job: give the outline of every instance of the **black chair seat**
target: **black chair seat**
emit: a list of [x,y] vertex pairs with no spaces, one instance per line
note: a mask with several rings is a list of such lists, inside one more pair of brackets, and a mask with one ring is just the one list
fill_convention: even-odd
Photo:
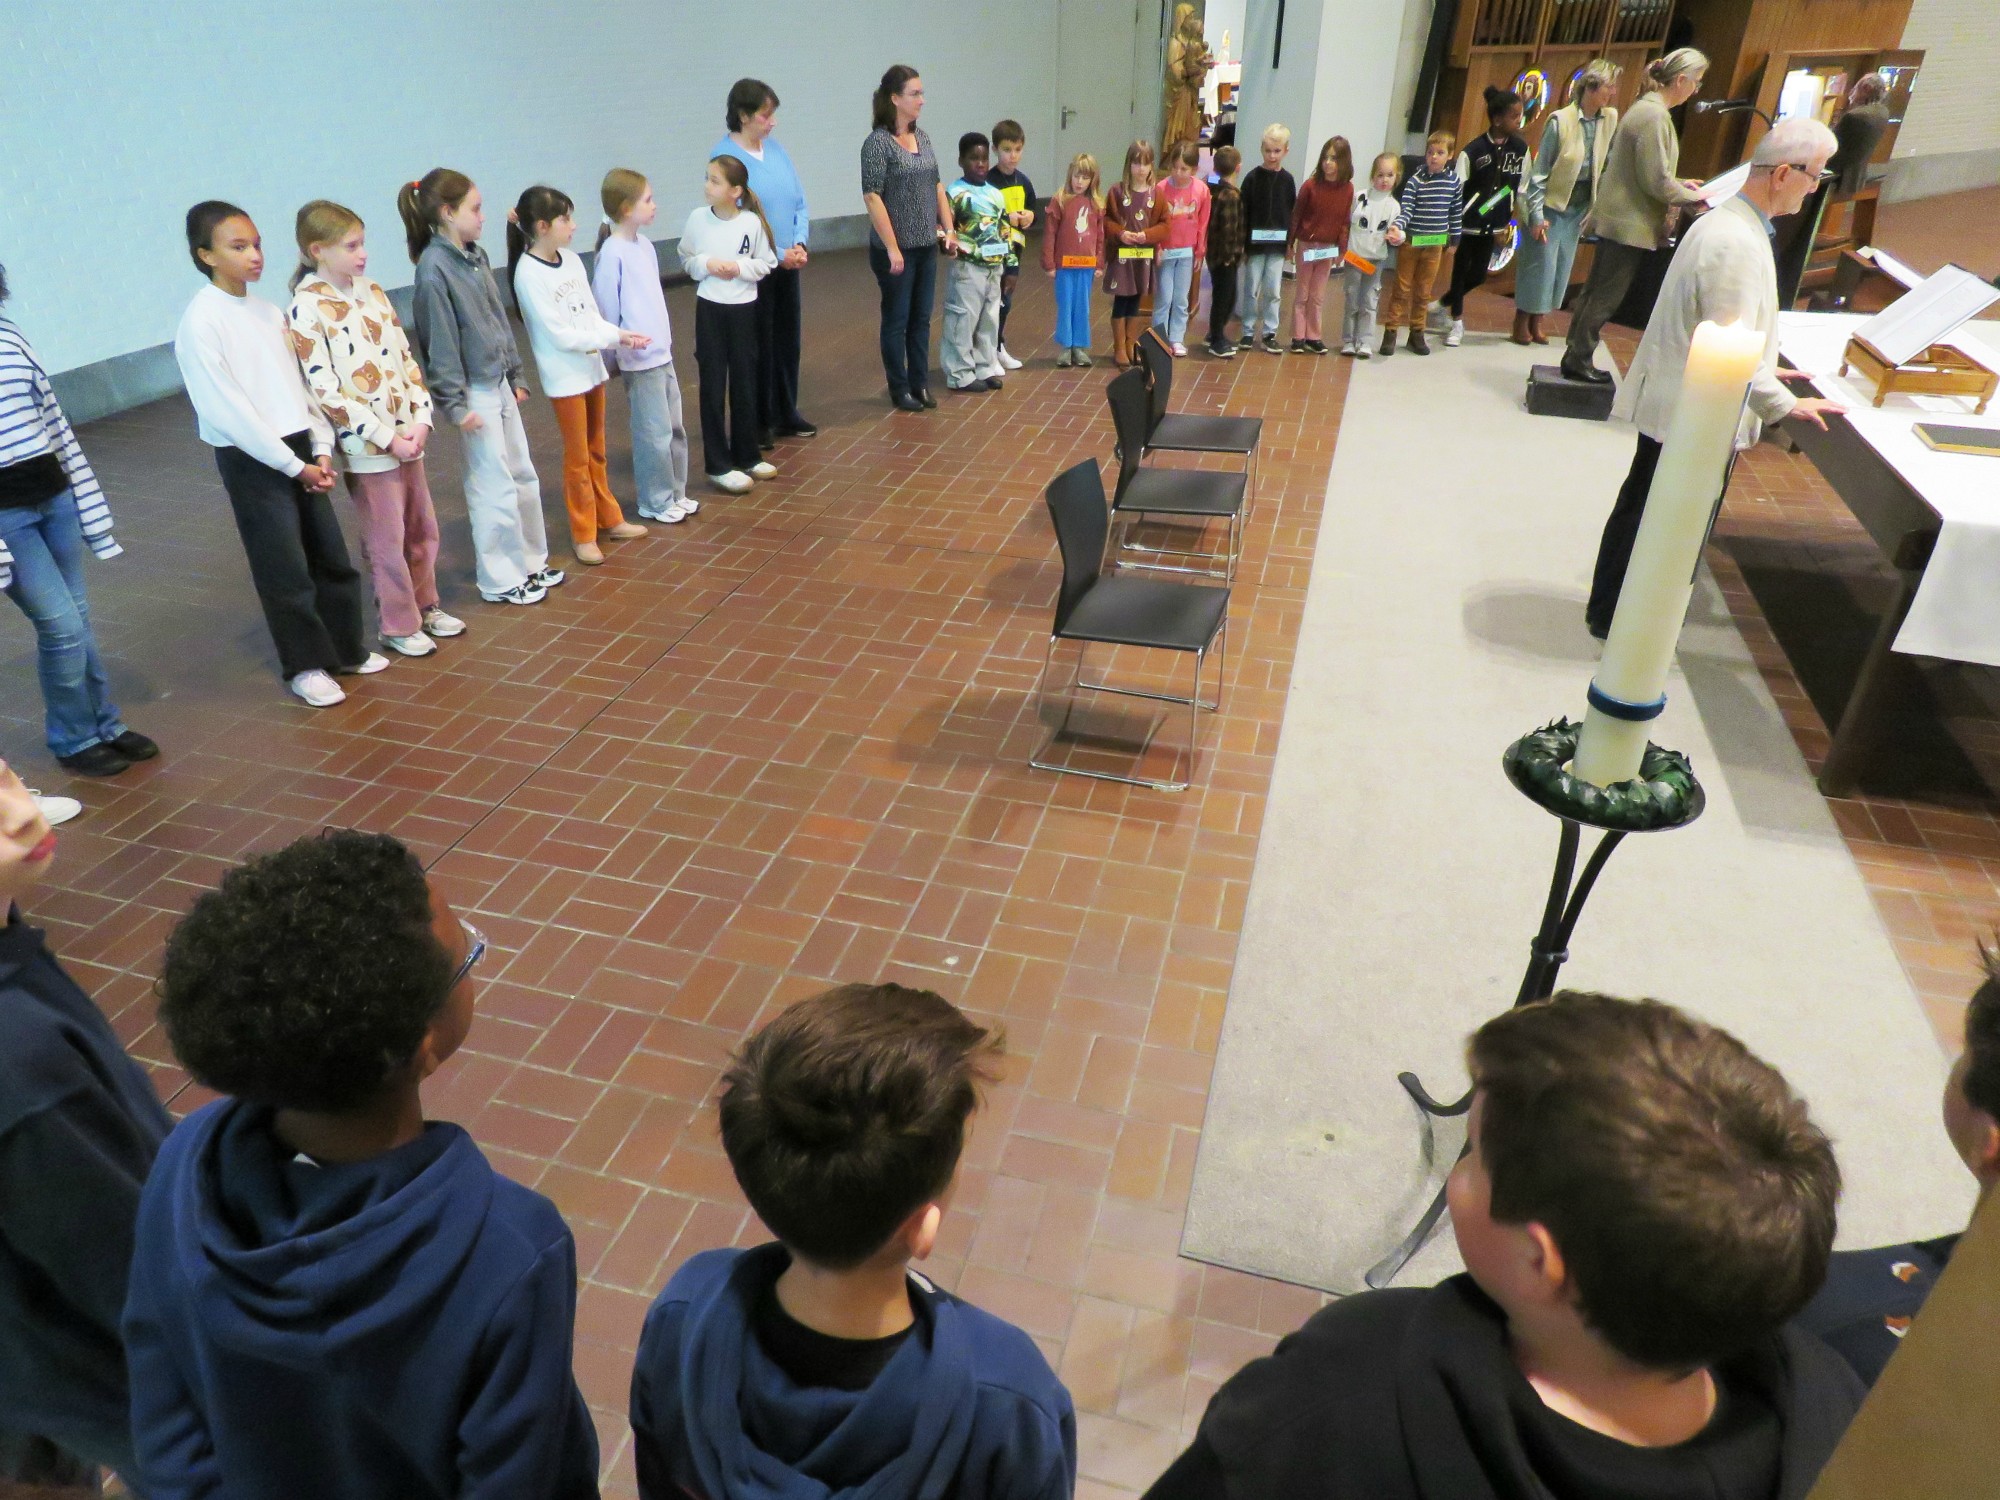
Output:
[[1242,508],[1247,488],[1247,475],[1241,471],[1219,472],[1188,469],[1142,468],[1132,473],[1118,497],[1115,509],[1140,512],[1221,518],[1235,514]]
[[1249,454],[1258,448],[1262,423],[1260,418],[1180,413],[1169,413],[1160,418],[1146,446],[1152,451],[1186,451]]
[[1077,603],[1056,634],[1067,639],[1193,652],[1207,649],[1224,618],[1229,600],[1229,590],[1168,581],[1101,575]]

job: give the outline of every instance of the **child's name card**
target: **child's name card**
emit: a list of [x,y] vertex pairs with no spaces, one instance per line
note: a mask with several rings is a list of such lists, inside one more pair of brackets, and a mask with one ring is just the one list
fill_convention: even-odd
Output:
[[1129,245],[1119,247],[1119,259],[1124,260],[1152,260],[1155,254],[1154,247],[1147,245],[1134,246]]
[[1350,253],[1345,258],[1346,266],[1357,271],[1364,276],[1374,275],[1378,268],[1376,263],[1357,255]]
[[1094,269],[1098,263],[1097,257],[1089,255],[1063,255],[1061,259],[1061,267],[1067,269],[1090,268]]
[[1339,246],[1312,246],[1303,250],[1299,258],[1307,262],[1314,262],[1330,260],[1337,262],[1342,258],[1343,252]]
[[1254,244],[1272,244],[1283,245],[1288,237],[1288,230],[1282,227],[1277,228],[1253,228],[1250,232],[1250,241]]
[[1450,238],[1447,233],[1436,233],[1434,234],[1419,234],[1410,236],[1408,243],[1413,248],[1434,248],[1446,246]]
[[1163,262],[1175,262],[1193,259],[1193,246],[1166,247],[1162,252],[1160,257]]

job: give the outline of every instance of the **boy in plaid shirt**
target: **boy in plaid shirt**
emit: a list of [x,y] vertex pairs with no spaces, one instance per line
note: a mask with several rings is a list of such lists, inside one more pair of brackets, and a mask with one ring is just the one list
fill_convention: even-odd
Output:
[[1212,357],[1232,358],[1236,348],[1226,329],[1235,311],[1238,273],[1244,254],[1243,205],[1234,180],[1242,157],[1235,146],[1222,146],[1213,156],[1217,181],[1211,192],[1207,261],[1211,282],[1211,313],[1208,343]]

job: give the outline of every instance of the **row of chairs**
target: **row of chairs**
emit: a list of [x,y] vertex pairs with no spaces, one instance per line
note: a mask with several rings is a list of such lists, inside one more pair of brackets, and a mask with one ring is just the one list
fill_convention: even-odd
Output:
[[[1118,480],[1108,502],[1098,461],[1089,458],[1055,477],[1045,495],[1064,571],[1036,698],[1038,715],[1047,716],[1048,681],[1058,640],[1076,645],[1076,664],[1064,694],[1061,717],[1028,763],[1039,769],[1178,792],[1188,787],[1199,739],[1199,710],[1219,711],[1226,668],[1228,604],[1249,512],[1261,435],[1262,419],[1170,411],[1174,359],[1164,344],[1150,329],[1139,341],[1141,363],[1114,378],[1106,391],[1117,442]],[[1189,742],[1179,777],[1164,779],[1078,765],[1047,758],[1068,737],[1079,692],[1106,693],[1188,706]],[[1187,697],[1084,678],[1084,652],[1093,644],[1162,650],[1193,656],[1193,682]],[[1127,537],[1113,550],[1113,521],[1121,516],[1200,524],[1226,522],[1226,543],[1222,554],[1154,545]],[[1197,574],[1224,582],[1220,586],[1107,572],[1107,552],[1187,559],[1186,563],[1126,560],[1126,569]],[[1146,464],[1148,456],[1166,452],[1230,455],[1244,461],[1241,470],[1220,471]],[[1201,701],[1205,660],[1212,649],[1219,657],[1213,701]],[[1140,746],[1141,762],[1151,743],[1151,729]]]

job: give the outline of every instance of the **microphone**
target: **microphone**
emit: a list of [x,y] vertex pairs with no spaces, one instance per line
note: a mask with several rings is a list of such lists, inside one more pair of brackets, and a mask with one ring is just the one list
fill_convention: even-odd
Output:
[[1755,113],[1769,125],[1775,126],[1775,121],[1749,98],[1721,100],[1698,100],[1693,103],[1692,110],[1694,114],[1729,114],[1747,111]]

